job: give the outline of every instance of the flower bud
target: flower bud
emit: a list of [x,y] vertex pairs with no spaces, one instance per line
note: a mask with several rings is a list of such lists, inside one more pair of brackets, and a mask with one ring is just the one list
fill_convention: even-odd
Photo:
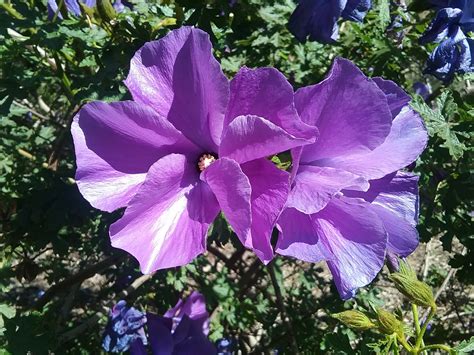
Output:
[[392,273],[389,277],[395,284],[396,288],[403,294],[412,302],[417,305],[425,307],[437,308],[435,302],[431,288],[425,283],[420,281],[415,278],[406,275],[401,273]]
[[359,311],[355,310],[346,311],[330,315],[334,318],[337,319],[347,326],[355,330],[366,330],[375,327],[375,324],[363,313]]
[[106,22],[109,22],[115,18],[117,14],[114,8],[109,0],[98,0],[97,3],[97,10],[101,19]]
[[383,309],[379,308],[377,309],[378,323],[378,330],[383,333],[389,335],[394,334],[394,333],[401,337],[404,337],[403,323],[399,320],[391,313]]

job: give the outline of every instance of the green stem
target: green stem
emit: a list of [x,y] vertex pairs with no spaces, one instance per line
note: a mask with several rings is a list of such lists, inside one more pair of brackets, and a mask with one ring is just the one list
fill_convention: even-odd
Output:
[[[416,334],[417,339],[421,331],[419,320],[419,315],[418,308],[416,304],[411,304],[412,308],[413,318]],[[423,338],[421,342],[421,347],[423,347],[425,346]]]
[[4,9],[8,14],[16,19],[21,20],[25,19],[24,18],[21,14],[12,7],[11,4],[5,2],[1,2],[0,5],[0,7]]
[[403,336],[398,336],[397,334],[397,339],[398,341],[409,353],[412,352],[413,348],[410,345],[405,339]]
[[398,355],[400,353],[398,344],[396,336],[391,336],[391,341],[389,349],[389,351],[391,347],[392,349],[393,347],[394,355]]
[[436,312],[436,307],[432,307],[429,314],[420,331],[418,335],[417,334],[416,344],[415,342],[414,350],[415,350],[417,354],[419,350],[423,341],[423,337],[426,331],[428,325],[431,320],[435,314]]
[[420,349],[420,352],[432,349],[440,349],[445,351],[449,353],[452,353],[452,348],[446,345],[440,344],[431,344],[433,345],[428,345]]

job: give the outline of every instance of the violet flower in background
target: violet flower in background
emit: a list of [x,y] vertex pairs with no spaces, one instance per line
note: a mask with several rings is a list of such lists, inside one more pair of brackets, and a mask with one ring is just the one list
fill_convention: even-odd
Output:
[[122,352],[128,350],[133,343],[138,343],[144,345],[148,344],[144,329],[146,318],[145,314],[132,307],[127,307],[125,301],[121,300],[111,309],[109,322],[104,332],[102,345],[105,350],[111,352]]
[[419,95],[426,101],[429,97],[431,93],[431,89],[430,86],[421,82],[415,82],[412,87],[413,90],[415,94]]
[[[207,337],[209,330],[209,315],[206,309],[204,296],[195,291],[184,301],[180,300],[175,306],[164,314],[164,316],[159,316],[151,313],[147,313],[147,324],[150,346],[153,354],[165,355],[182,354],[216,354],[216,349],[212,343]],[[141,343],[136,342],[134,347],[130,349],[131,354],[136,355],[147,354],[145,346]]]
[[[64,4],[68,13],[75,16],[80,16],[82,12],[80,4],[81,3],[88,7],[92,8],[96,6],[96,0],[65,0]],[[55,17],[56,11],[58,19],[64,19],[60,11],[58,11],[58,0],[48,0],[47,4],[48,14],[48,18],[51,19]],[[119,13],[124,11],[125,7],[131,7],[128,1],[117,0],[111,1],[115,10]]]
[[292,189],[285,209],[278,221],[279,228],[281,232],[277,244],[277,253],[310,262],[326,261],[333,275],[338,290],[343,300],[352,297],[357,289],[370,283],[382,268],[387,250],[402,257],[410,254],[418,245],[418,234],[416,228],[418,213],[418,177],[410,173],[398,171],[413,162],[423,150],[427,142],[427,133],[422,120],[408,105],[410,97],[394,83],[380,78],[369,79],[350,61],[338,57],[326,79],[319,84],[299,89],[295,95],[296,106],[303,121],[318,128],[320,135],[315,144],[293,149]]
[[301,42],[305,42],[308,37],[310,41],[317,41],[323,43],[332,43],[339,38],[337,22],[339,18],[346,20],[358,22],[362,22],[366,14],[371,7],[371,0],[336,0],[332,1],[322,0],[300,0],[289,21],[289,31]]
[[452,0],[448,1],[436,2],[437,5],[448,6],[438,10],[434,19],[428,28],[420,39],[421,44],[432,42],[440,43],[430,55],[424,73],[431,74],[443,81],[450,82],[456,73],[465,73],[474,71],[473,55],[474,51],[474,41],[466,36],[466,33],[474,29],[474,0]]
[[230,355],[234,354],[233,345],[233,340],[231,339],[225,338],[221,338],[216,342],[217,352],[218,355]]
[[212,54],[212,46],[207,33],[191,27],[183,27],[171,32],[160,40],[146,43],[132,58],[129,74],[125,82],[135,100],[111,103],[97,102],[86,104],[75,117],[71,129],[75,147],[77,168],[76,179],[80,192],[95,207],[105,211],[126,207],[124,215],[109,228],[112,246],[128,251],[139,261],[142,272],[147,273],[160,269],[184,265],[205,251],[208,227],[221,210],[245,247],[252,249],[263,262],[268,263],[274,255],[270,240],[272,231],[289,193],[289,174],[277,168],[267,157],[315,141],[317,130],[301,121],[295,108],[293,89],[282,74],[274,68],[241,69],[230,83]]

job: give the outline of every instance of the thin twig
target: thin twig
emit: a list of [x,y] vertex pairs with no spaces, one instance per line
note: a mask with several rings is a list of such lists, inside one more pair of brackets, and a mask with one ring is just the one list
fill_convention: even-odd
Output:
[[[443,282],[435,294],[434,298],[435,302],[440,296],[449,283],[451,278],[453,277],[456,272],[456,269],[451,269],[448,273]],[[430,309],[426,309],[421,318],[421,324],[424,324],[430,312]]]
[[128,287],[124,290],[119,293],[115,296],[113,301],[109,301],[106,305],[101,306],[101,311],[99,311],[91,317],[76,327],[64,333],[60,336],[58,341],[59,345],[63,344],[75,338],[84,332],[88,329],[94,326],[100,319],[106,315],[116,302],[116,300],[122,299],[126,297],[130,294],[135,291],[146,282],[152,278],[154,274],[146,274],[148,275],[143,275],[138,278]]
[[298,345],[293,331],[293,327],[290,319],[287,313],[284,301],[278,281],[276,277],[274,268],[273,263],[269,263],[267,267],[268,272],[270,276],[272,284],[274,289],[278,307],[281,315],[281,317],[286,326],[288,333],[290,337],[291,341],[292,350],[295,355],[299,354]]
[[123,255],[115,255],[107,258],[82,270],[68,278],[51,286],[37,302],[34,306],[35,309],[39,309],[43,308],[46,304],[60,292],[74,285],[74,284],[81,283],[85,280],[93,276],[97,273],[103,270],[108,268],[116,263],[120,259],[124,257]]

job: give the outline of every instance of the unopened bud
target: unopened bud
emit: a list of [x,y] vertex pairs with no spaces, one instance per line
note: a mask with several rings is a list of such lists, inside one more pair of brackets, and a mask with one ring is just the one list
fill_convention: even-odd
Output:
[[333,318],[337,319],[347,326],[355,330],[366,330],[372,328],[376,326],[365,314],[359,311],[355,310],[349,310],[331,315]]
[[109,0],[97,0],[97,10],[101,19],[105,22],[109,22],[113,20],[116,16],[117,14],[113,6]]
[[386,262],[388,269],[389,267],[390,272],[395,272],[399,271],[400,266],[399,265],[399,261],[398,256],[390,251],[387,251],[386,258]]
[[379,308],[377,309],[378,323],[378,330],[383,333],[388,335],[395,334],[399,335],[400,337],[404,337],[403,323],[398,319],[391,313],[383,309]]
[[395,284],[396,288],[403,294],[413,303],[420,306],[427,307],[436,308],[434,297],[431,289],[429,285],[416,279],[406,275],[399,273],[392,273],[389,277]]
[[416,279],[417,279],[417,277],[415,272],[405,260],[400,260],[399,263],[399,268],[398,272],[403,275],[409,278]]

